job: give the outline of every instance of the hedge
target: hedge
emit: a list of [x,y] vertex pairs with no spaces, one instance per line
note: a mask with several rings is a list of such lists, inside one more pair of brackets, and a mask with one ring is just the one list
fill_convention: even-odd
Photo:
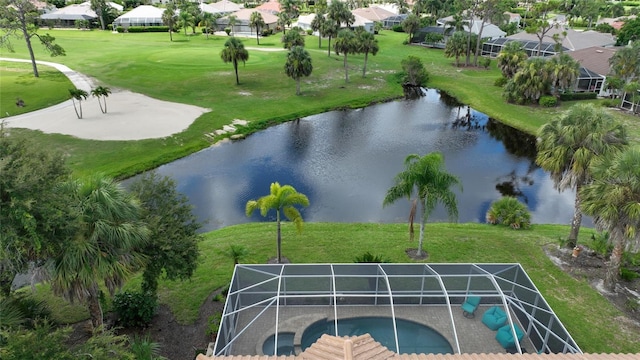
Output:
[[581,92],[579,93],[564,93],[560,94],[560,97],[559,97],[561,101],[580,100],[596,99],[597,97],[597,93],[593,92]]
[[170,27],[166,26],[130,26],[126,29],[121,26],[118,26],[116,30],[120,33],[127,32],[132,33],[155,32],[168,32]]

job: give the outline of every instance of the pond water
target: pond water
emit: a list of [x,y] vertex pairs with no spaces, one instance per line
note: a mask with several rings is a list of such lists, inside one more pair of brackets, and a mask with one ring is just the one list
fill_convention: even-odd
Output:
[[[244,215],[246,201],[268,194],[271,182],[291,185],[310,198],[310,206],[301,211],[306,222],[406,222],[409,211],[409,200],[401,200],[383,209],[382,204],[387,189],[393,185],[394,176],[404,168],[403,162],[406,156],[413,153],[422,155],[434,151],[443,152],[447,170],[460,178],[464,192],[457,191],[459,222],[484,222],[486,212],[492,202],[507,194],[515,195],[531,209],[533,223],[569,223],[573,212],[574,193],[565,191],[561,193],[555,190],[549,176],[534,164],[535,139],[489,118],[483,114],[456,103],[453,99],[434,90],[426,90],[426,96],[413,100],[394,101],[356,110],[335,111],[307,117],[269,128],[240,141],[221,143],[158,168],[158,174],[171,176],[177,183],[179,191],[187,195],[199,219],[207,222],[202,230],[207,231],[248,221],[274,221],[275,210],[263,219],[257,212],[250,219]],[[447,221],[449,217],[443,209],[437,208],[428,221]],[[468,111],[471,119],[468,125],[457,120],[465,118]]]

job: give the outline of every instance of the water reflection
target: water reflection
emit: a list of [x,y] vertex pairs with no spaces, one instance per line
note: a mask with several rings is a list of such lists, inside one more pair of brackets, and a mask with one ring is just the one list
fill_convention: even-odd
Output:
[[[255,214],[250,220],[243,215],[246,201],[265,195],[273,181],[291,185],[309,197],[311,205],[301,211],[307,222],[405,222],[408,215],[408,203],[400,201],[383,209],[382,202],[387,189],[393,184],[393,176],[403,169],[404,158],[410,153],[425,154],[432,151],[440,151],[444,154],[447,170],[460,177],[465,192],[458,194],[459,222],[482,222],[491,202],[507,194],[518,196],[532,210],[532,221],[539,223],[569,223],[573,207],[573,193],[557,193],[547,174],[534,164],[535,139],[487,118],[484,114],[468,109],[472,122],[463,126],[454,124],[461,116],[465,116],[468,108],[430,89],[424,96],[414,100],[378,104],[360,110],[335,111],[308,117],[266,129],[241,141],[217,145],[159,168],[159,174],[172,176],[176,180],[179,190],[188,196],[199,218],[208,221],[204,231],[243,222],[266,220]],[[436,209],[430,221],[447,221],[447,215],[443,209]]]

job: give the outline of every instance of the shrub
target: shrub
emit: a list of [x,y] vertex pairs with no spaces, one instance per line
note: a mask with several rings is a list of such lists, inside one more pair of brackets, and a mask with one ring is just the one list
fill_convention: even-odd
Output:
[[539,100],[539,104],[544,107],[555,107],[557,104],[557,99],[553,96],[542,96]]
[[161,349],[159,343],[153,342],[148,334],[142,336],[135,335],[131,338],[129,338],[129,347],[135,358],[136,359],[143,359],[156,360],[167,359],[159,355]]
[[225,27],[224,30],[227,35],[230,35],[231,31],[231,28],[229,27]]
[[215,338],[217,335],[220,325],[222,314],[219,312],[217,312],[212,315],[208,317],[207,324],[206,334]]
[[392,27],[392,31],[397,32],[404,32],[403,27],[402,29],[402,25],[395,25]]
[[144,326],[151,322],[156,310],[157,305],[157,301],[155,296],[149,294],[145,294],[141,292],[132,292],[126,291],[116,295],[113,300],[113,309],[118,316],[120,322],[124,327],[139,326]]
[[486,214],[486,221],[491,224],[501,224],[509,226],[513,229],[527,228],[530,226],[531,216],[527,207],[514,197],[506,196],[498,200],[493,202]]
[[386,263],[390,262],[388,260],[383,258],[382,255],[374,255],[367,251],[363,254],[354,258],[354,263]]
[[609,240],[609,233],[605,231],[595,234],[591,234],[591,240],[589,246],[592,250],[603,257],[607,257],[611,253],[613,246]]
[[486,69],[488,69],[491,63],[491,59],[487,57],[481,57],[478,62],[478,64]]
[[506,84],[508,80],[506,77],[502,76],[498,78],[494,81],[494,86],[501,87],[502,87]]
[[311,29],[307,29],[306,31],[307,35],[311,35],[313,34],[313,30]]
[[595,99],[597,98],[597,94],[593,92],[584,92],[578,93],[571,92],[567,93],[561,93],[560,96],[560,101],[580,100]]
[[640,276],[638,273],[625,267],[621,267],[620,270],[620,278],[623,280],[628,281],[632,281]]
[[622,100],[614,99],[605,99],[599,104],[603,107],[608,107],[615,108],[619,106],[621,101]]
[[266,37],[270,35],[271,35],[273,30],[271,29],[264,29],[262,30],[261,31],[261,35],[262,37]]

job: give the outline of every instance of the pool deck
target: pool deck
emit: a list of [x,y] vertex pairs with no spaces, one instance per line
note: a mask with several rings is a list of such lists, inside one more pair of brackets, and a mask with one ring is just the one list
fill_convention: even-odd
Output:
[[[238,312],[238,332],[242,331],[249,322],[254,321],[234,342],[232,346],[232,355],[262,355],[262,345],[267,338],[275,333],[274,321],[276,314],[275,306],[266,310],[259,307],[255,307]],[[495,340],[495,332],[486,327],[481,321],[483,313],[491,306],[482,306],[477,309],[474,319],[464,318],[461,308],[457,306],[452,308],[453,319],[461,353],[505,353],[505,349]],[[334,308],[330,306],[288,306],[280,308],[280,323],[277,329],[279,333],[287,332],[294,333],[294,344],[298,355],[301,351],[300,346],[302,334],[307,327],[320,320],[326,319],[330,320],[334,319]],[[396,317],[416,322],[430,327],[436,330],[448,340],[455,352],[457,352],[453,327],[447,306],[412,306],[398,306],[394,308]],[[337,308],[339,318],[363,317],[368,316],[382,316],[391,317],[391,309],[388,305],[370,306],[341,306]],[[523,351],[534,352],[533,346],[526,336],[521,343]],[[265,310],[257,319],[258,313]]]

